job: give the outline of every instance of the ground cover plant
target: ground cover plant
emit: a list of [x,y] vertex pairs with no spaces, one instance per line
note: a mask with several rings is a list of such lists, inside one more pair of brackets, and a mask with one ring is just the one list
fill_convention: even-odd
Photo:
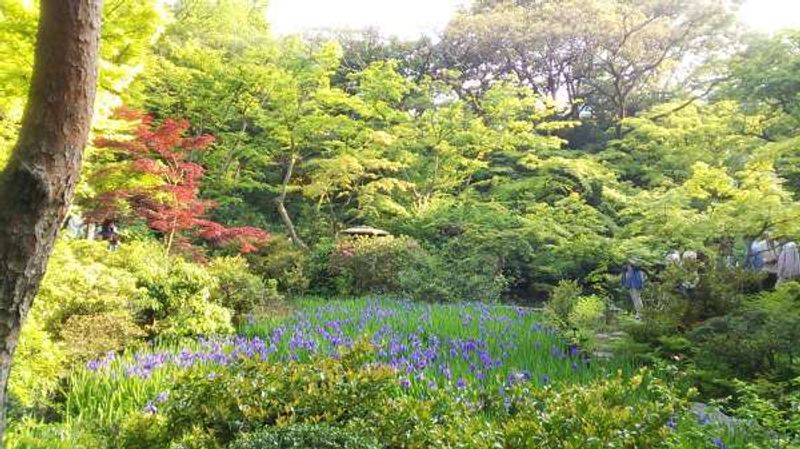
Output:
[[510,379],[530,381],[534,385],[583,383],[617,370],[633,373],[635,366],[622,360],[608,362],[594,361],[577,347],[568,343],[542,322],[540,315],[527,309],[473,304],[439,305],[365,299],[342,302],[315,300],[304,301],[296,315],[269,323],[245,325],[238,336],[224,336],[144,347],[121,356],[113,352],[89,362],[70,376],[65,408],[66,415],[109,425],[123,417],[128,411],[142,408],[147,403],[169,389],[171,381],[188,368],[200,365],[210,373],[217,367],[235,363],[241,358],[253,358],[276,364],[292,361],[307,362],[321,356],[334,357],[363,340],[375,348],[369,362],[387,365],[399,373],[398,386],[410,394],[420,394],[427,389],[447,386],[479,392],[494,391]]
[[[542,313],[528,309],[475,303],[438,305],[375,298],[345,301],[303,300],[293,315],[242,326],[239,335],[210,337],[143,346],[120,355],[112,352],[75,369],[65,381],[60,424],[14,423],[14,440],[22,447],[43,447],[47,444],[77,444],[83,438],[89,447],[167,447],[178,442],[186,447],[249,447],[256,442],[294,438],[316,442],[317,428],[300,425],[321,422],[333,425],[366,447],[447,447],[460,441],[468,447],[490,447],[481,435],[507,447],[566,447],[590,440],[646,443],[658,447],[677,447],[692,440],[711,448],[712,436],[734,448],[748,432],[698,424],[698,418],[687,411],[686,386],[664,381],[623,358],[599,361],[546,325]],[[639,430],[623,437],[616,435],[632,418]],[[463,440],[457,435],[456,422],[470,427]],[[582,428],[584,420],[595,421],[596,428]],[[588,416],[573,416],[579,408]],[[554,410],[539,409],[550,402]]]

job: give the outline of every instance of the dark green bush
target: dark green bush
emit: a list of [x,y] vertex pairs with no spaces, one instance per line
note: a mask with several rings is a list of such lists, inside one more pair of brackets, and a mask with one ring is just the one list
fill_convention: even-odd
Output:
[[[661,273],[659,282],[654,282],[646,292],[646,300],[648,304],[644,313],[650,319],[661,322],[665,326],[680,330],[685,330],[702,321],[730,313],[738,308],[749,294],[757,292],[763,275],[744,269],[717,267],[710,263],[690,262],[679,265],[670,265]],[[687,282],[694,286],[688,289],[680,287]]]
[[340,280],[339,286],[341,294],[397,293],[401,291],[401,287],[399,274],[407,267],[417,265],[416,262],[425,256],[425,252],[415,240],[408,237],[384,236],[386,237],[367,237],[345,238],[337,242],[335,250],[330,254],[328,272]]
[[711,319],[694,329],[689,335],[697,347],[697,356],[695,362],[700,369],[708,372],[708,377],[717,377],[721,379],[737,378],[747,380],[762,376],[766,376],[774,380],[783,381],[800,375],[799,368],[794,362],[800,354],[800,348],[797,344],[800,339],[800,283],[789,283],[783,285],[773,292],[764,293],[751,300],[739,310],[727,315]]
[[495,268],[496,264],[479,257],[459,259],[451,259],[442,254],[427,254],[403,268],[398,275],[399,291],[405,295],[417,300],[434,302],[457,301],[475,301],[494,302],[500,299],[508,284],[506,280]]
[[563,329],[568,329],[572,327],[570,324],[570,316],[583,290],[575,280],[561,280],[551,293],[550,298],[546,305],[545,311],[550,321]]
[[211,292],[212,299],[220,305],[233,311],[235,320],[240,321],[247,314],[255,310],[262,309],[270,303],[280,300],[281,297],[277,290],[277,282],[273,279],[264,279],[250,272],[247,262],[244,258],[238,256],[215,258],[208,266],[208,271],[216,280],[215,288]]
[[309,257],[308,252],[293,244],[287,238],[274,238],[256,253],[252,253],[247,256],[253,271],[264,279],[276,279],[278,290],[294,296],[303,294],[307,292],[311,282],[308,271]]
[[267,427],[253,433],[244,435],[228,446],[228,449],[358,449],[379,449],[383,447],[374,439],[364,436],[352,431],[322,424],[298,424],[286,427]]

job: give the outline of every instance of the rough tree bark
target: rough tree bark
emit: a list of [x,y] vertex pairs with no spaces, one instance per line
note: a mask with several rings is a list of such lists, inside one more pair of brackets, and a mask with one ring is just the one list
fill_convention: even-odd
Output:
[[5,429],[6,388],[12,359],[22,324],[40,284],[57,233],[62,223],[79,178],[82,154],[89,132],[97,81],[97,59],[100,29],[102,0],[41,0],[35,60],[28,100],[18,140],[8,164],[0,176],[0,447],[4,447],[2,436]]

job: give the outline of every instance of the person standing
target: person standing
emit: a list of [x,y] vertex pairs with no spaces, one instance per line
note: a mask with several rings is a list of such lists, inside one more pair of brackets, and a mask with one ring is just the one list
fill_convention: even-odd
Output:
[[644,287],[646,277],[644,271],[642,270],[632,262],[628,262],[625,267],[621,277],[621,283],[622,287],[628,290],[633,306],[636,318],[640,318],[643,307],[641,296],[641,293]]
[[70,213],[67,220],[65,224],[65,228],[70,236],[77,239],[85,237],[85,225],[83,220],[81,216],[74,213]]
[[778,260],[781,250],[772,239],[768,233],[765,233],[763,239],[754,241],[751,245],[750,250],[750,260],[747,266],[756,272],[765,272],[767,275],[763,283],[763,289],[770,289],[774,287],[778,278]]
[[103,223],[101,227],[100,235],[102,239],[108,241],[109,243],[108,249],[111,251],[117,250],[119,246],[119,237],[118,233],[117,228],[114,221],[110,219],[106,219]]
[[777,285],[800,278],[800,253],[798,252],[798,248],[795,242],[789,242],[783,245],[777,260]]
[[669,253],[668,252],[665,258],[665,263],[667,266],[672,265],[680,265],[681,259],[681,254],[679,250],[672,249]]

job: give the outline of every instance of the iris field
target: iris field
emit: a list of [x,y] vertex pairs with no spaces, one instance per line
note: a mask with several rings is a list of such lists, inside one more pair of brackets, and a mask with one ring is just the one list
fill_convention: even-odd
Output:
[[[429,404],[446,398],[447,407],[459,407],[459,403],[483,417],[473,421],[460,417],[473,426],[494,426],[508,445],[515,440],[514,429],[501,427],[508,419],[544,419],[561,422],[552,416],[528,417],[536,409],[520,412],[520,400],[551,401],[549,413],[581,421],[570,407],[590,407],[598,425],[633,429],[641,425],[642,438],[668,438],[670,447],[746,448],[751,434],[713,425],[708,417],[677,410],[669,393],[657,389],[668,387],[627,358],[597,359],[546,325],[545,316],[537,310],[480,303],[432,304],[384,299],[325,300],[307,299],[295,302],[291,313],[249,321],[234,335],[157,342],[92,360],[72,370],[62,390],[61,425],[38,427],[34,421],[12,423],[19,433],[15,447],[25,447],[26,441],[60,441],[59,429],[70,429],[70,440],[62,440],[70,448],[89,430],[84,425],[110,432],[134,433],[136,442],[144,436],[129,425],[141,418],[145,427],[157,424],[162,433],[178,409],[190,414],[197,405],[182,402],[188,399],[204,404],[220,400],[204,396],[233,383],[253,390],[250,395],[270,389],[267,395],[278,397],[296,389],[298,398],[315,394],[313,388],[340,388],[336,382],[359,382],[359,376],[388,371],[389,392],[382,392],[406,404]],[[358,363],[368,369],[362,373],[331,371],[331,361],[350,358],[354,352],[366,358]],[[248,409],[240,404],[232,416],[227,405],[212,406],[193,419],[208,419],[205,413],[224,413],[224,428],[237,422],[233,416]],[[544,432],[556,441],[564,441],[568,426],[564,421],[549,430],[531,430],[533,436]],[[281,375],[280,366],[298,363],[308,367],[301,379],[283,378],[299,375],[290,368]],[[335,376],[326,387],[315,387],[309,378]],[[251,369],[263,366],[270,377],[260,377]],[[528,430],[517,436],[528,440]],[[265,379],[270,379],[261,387],[254,386]],[[575,398],[559,397],[560,391]],[[409,443],[395,442],[400,448]],[[116,440],[119,447],[130,447]]]
[[308,361],[319,355],[335,356],[361,339],[375,346],[374,361],[397,369],[400,388],[409,394],[423,394],[425,389],[448,388],[467,390],[495,389],[516,381],[529,381],[536,385],[585,382],[619,370],[632,372],[635,365],[623,359],[596,360],[577,347],[570,345],[544,324],[539,313],[529,309],[473,303],[438,305],[386,300],[361,299],[346,301],[303,300],[291,316],[269,319],[241,327],[239,335],[151,345],[119,356],[112,353],[100,359],[90,361],[70,376],[66,399],[66,416],[103,424],[111,424],[136,408],[155,413],[172,381],[188,367],[198,367],[214,377],[215,369],[245,358],[259,358],[270,364],[290,360]]

